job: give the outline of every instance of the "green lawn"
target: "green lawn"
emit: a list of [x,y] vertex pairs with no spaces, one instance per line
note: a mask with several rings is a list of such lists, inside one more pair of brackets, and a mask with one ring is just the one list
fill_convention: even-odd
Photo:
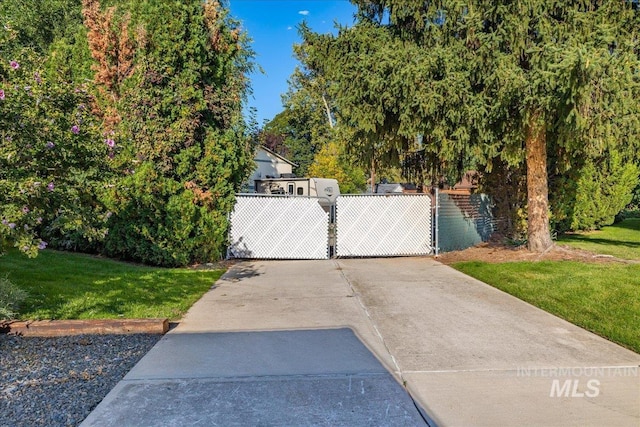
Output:
[[615,263],[600,264],[563,261],[545,261],[543,262],[518,262],[502,263],[464,262],[453,264],[454,268],[586,329],[640,353],[640,264],[627,265]]
[[19,317],[24,320],[53,319],[159,318],[179,319],[215,282],[223,274],[223,270],[168,269],[145,267],[86,255],[44,250],[34,259],[30,259],[13,250],[0,258],[0,274],[6,274],[13,283],[28,292],[29,296],[21,308]]
[[563,235],[558,239],[558,243],[568,245],[575,248],[591,251],[600,254],[612,255],[618,258],[627,259],[636,259],[640,260],[640,218],[629,218],[617,224],[605,227],[601,230],[576,234]]

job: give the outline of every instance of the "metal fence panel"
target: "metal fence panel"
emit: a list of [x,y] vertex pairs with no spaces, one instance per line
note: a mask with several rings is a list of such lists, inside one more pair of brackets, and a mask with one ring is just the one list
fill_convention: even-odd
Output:
[[328,259],[328,238],[329,216],[318,203],[316,199],[308,198],[273,196],[249,196],[237,195],[236,204],[230,218],[231,225],[229,255],[236,258],[269,259]]
[[406,195],[345,195],[337,198],[336,207],[336,255],[345,257],[354,256],[398,256],[425,255],[431,253],[431,198],[427,195]]

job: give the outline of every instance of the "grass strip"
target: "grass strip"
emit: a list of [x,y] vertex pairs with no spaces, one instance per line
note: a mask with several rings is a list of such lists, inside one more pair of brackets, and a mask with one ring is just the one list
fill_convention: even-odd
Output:
[[612,256],[623,259],[633,259],[640,260],[640,218],[628,218],[617,224],[604,227],[600,230],[573,234],[567,234],[559,237],[558,243],[565,244],[575,248]]
[[46,250],[32,260],[13,250],[0,258],[0,272],[7,273],[9,280],[29,294],[28,298],[19,310],[19,318],[25,320],[74,319],[153,318],[179,319],[215,283],[225,270],[171,269],[147,267],[87,255]]

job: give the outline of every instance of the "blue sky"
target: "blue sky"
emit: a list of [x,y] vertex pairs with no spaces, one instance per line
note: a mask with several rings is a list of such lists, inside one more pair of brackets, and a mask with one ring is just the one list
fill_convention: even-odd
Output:
[[296,26],[305,20],[312,30],[323,33],[335,32],[334,21],[346,25],[352,25],[355,8],[348,0],[285,1],[281,0],[229,0],[232,16],[241,21],[243,27],[253,40],[252,47],[256,54],[255,60],[263,69],[265,73],[256,72],[251,75],[253,93],[250,97],[248,104],[257,110],[256,118],[260,126],[267,120],[271,119],[282,110],[281,95],[287,91],[287,81],[298,63],[293,56],[293,44],[301,42]]

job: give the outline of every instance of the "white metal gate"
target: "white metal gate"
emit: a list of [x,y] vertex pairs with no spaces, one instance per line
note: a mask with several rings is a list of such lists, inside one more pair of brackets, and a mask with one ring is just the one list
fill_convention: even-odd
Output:
[[340,196],[336,203],[336,256],[341,257],[351,257],[427,255],[431,252],[431,197],[423,194],[403,194],[401,195],[352,195]]
[[330,247],[334,245],[330,254],[340,257],[408,256],[430,254],[432,249],[431,208],[431,197],[423,194],[415,195],[344,195],[337,198],[335,209],[334,224],[330,227],[330,216],[319,204],[316,198],[269,195],[237,195],[235,208],[230,217],[231,226],[229,256],[235,258],[272,259],[329,259]]
[[318,203],[318,199],[268,195],[237,195],[235,208],[230,217],[231,226],[229,256],[236,258],[275,259],[328,259],[328,240],[329,216]]

